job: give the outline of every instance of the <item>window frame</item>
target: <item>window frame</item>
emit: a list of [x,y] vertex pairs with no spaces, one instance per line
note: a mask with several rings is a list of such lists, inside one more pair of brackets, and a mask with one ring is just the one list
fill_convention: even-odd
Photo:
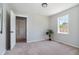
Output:
[[[57,33],[62,34],[69,34],[69,14],[68,14],[61,16],[57,17]],[[67,17],[68,21],[67,19],[68,23],[67,21],[68,25],[67,23],[68,31],[66,32],[60,32],[60,27],[59,26],[61,18],[64,22],[62,23],[66,22],[64,21],[65,19],[63,18]],[[60,20],[59,21],[59,19],[60,19]]]

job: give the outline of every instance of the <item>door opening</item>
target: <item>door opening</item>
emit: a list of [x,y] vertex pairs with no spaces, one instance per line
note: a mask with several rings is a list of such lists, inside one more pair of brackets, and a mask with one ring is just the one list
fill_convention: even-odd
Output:
[[26,22],[27,18],[25,17],[16,16],[16,40],[17,44],[19,42],[27,42],[26,35],[27,37],[26,32]]

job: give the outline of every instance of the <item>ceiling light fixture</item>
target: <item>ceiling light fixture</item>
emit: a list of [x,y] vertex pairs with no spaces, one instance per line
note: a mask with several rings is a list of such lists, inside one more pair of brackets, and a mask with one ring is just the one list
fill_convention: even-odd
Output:
[[49,5],[46,3],[42,3],[42,7],[45,8]]

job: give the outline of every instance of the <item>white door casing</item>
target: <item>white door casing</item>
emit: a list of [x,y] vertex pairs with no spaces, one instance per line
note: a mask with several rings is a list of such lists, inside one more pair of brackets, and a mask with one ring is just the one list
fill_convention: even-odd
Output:
[[15,46],[16,42],[16,20],[14,12],[11,10],[10,13],[10,49],[11,49]]

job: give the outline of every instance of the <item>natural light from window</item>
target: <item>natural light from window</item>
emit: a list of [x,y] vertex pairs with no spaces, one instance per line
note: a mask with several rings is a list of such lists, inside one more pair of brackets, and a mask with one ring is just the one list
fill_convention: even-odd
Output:
[[69,15],[67,14],[68,15],[63,15],[65,16],[58,17],[57,22],[58,20],[58,33],[67,34],[69,33]]

